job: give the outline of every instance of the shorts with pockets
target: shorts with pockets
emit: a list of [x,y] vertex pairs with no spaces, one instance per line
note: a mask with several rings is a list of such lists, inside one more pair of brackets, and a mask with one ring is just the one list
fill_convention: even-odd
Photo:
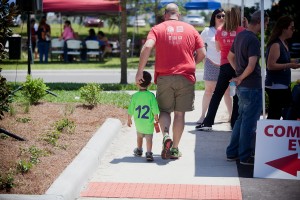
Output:
[[194,110],[195,88],[194,83],[193,83],[183,76],[181,75],[169,75],[167,76],[159,76],[157,80],[157,88],[156,97],[157,99],[160,112],[166,112],[170,113],[174,111],[185,112]]

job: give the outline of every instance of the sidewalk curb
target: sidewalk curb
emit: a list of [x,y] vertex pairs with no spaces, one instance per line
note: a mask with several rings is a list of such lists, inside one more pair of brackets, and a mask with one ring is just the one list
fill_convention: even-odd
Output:
[[79,197],[80,191],[83,186],[91,177],[98,167],[101,159],[105,151],[112,140],[121,129],[122,125],[120,120],[112,118],[107,118],[103,124],[96,132],[86,145],[75,158],[66,168],[54,182],[46,192],[45,195],[34,195],[0,194],[0,200],[72,200]]

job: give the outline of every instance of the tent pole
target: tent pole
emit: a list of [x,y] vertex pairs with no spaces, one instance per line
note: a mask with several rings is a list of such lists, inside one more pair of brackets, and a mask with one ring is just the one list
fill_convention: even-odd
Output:
[[264,48],[265,43],[264,42],[265,35],[264,24],[264,0],[262,0],[260,1],[261,15],[261,67],[262,85],[262,92],[263,110],[263,118],[264,120],[266,115],[265,112],[265,73],[266,67],[264,53],[265,49]]
[[243,26],[244,10],[244,0],[242,0],[241,5],[241,26]]

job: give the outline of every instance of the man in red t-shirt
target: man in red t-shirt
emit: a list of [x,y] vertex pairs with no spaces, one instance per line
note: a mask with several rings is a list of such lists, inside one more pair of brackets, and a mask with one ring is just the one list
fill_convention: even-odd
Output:
[[[180,157],[181,153],[178,149],[179,142],[184,129],[185,117],[185,112],[194,110],[194,84],[196,80],[195,75],[196,65],[204,59],[206,53],[203,42],[197,30],[192,26],[179,20],[180,14],[177,4],[171,3],[166,6],[164,17],[165,21],[153,27],[147,36],[147,40],[141,51],[139,65],[136,77],[136,83],[139,84],[143,82],[143,71],[152,50],[155,46],[156,51],[155,56],[155,68],[154,81],[157,85],[157,91],[156,96],[160,111],[159,121],[162,131],[164,137],[163,142],[162,158],[165,159],[172,158],[176,159]],[[173,129],[173,142],[169,135],[169,130],[171,122],[171,112],[174,112]]]

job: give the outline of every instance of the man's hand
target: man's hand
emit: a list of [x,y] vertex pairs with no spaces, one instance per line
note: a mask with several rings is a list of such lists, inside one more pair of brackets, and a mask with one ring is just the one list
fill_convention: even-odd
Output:
[[140,85],[143,81],[144,83],[143,75],[143,71],[138,70],[136,74],[135,81],[137,85]]
[[234,77],[236,78],[232,78],[229,82],[235,82],[237,87],[242,81],[239,77]]

